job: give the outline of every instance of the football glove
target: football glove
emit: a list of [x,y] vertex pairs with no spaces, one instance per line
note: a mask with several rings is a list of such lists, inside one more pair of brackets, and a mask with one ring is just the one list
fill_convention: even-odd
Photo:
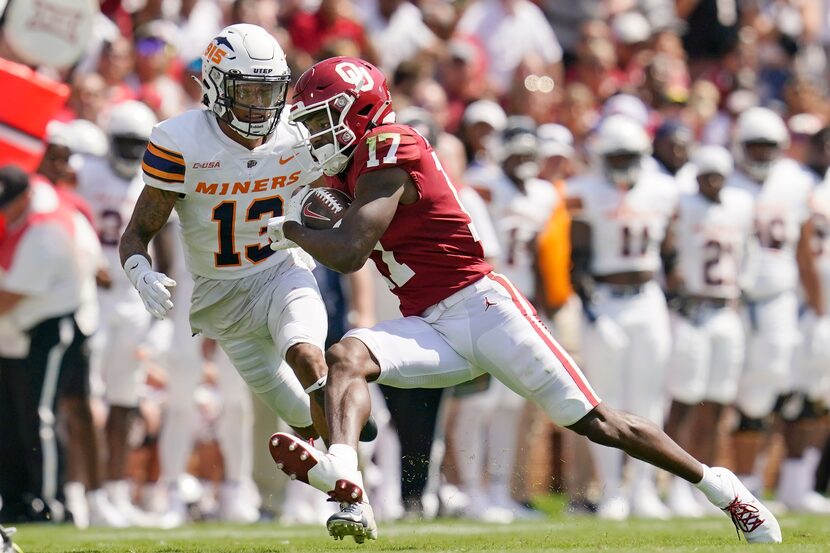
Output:
[[144,304],[146,310],[157,319],[162,320],[173,307],[169,287],[176,286],[176,282],[163,273],[153,271],[147,258],[140,254],[136,254],[125,260],[124,269],[129,279],[138,292]]
[[305,199],[311,190],[310,186],[306,185],[297,189],[285,205],[284,215],[269,219],[266,230],[268,238],[271,242],[270,246],[272,250],[277,251],[298,247],[294,242],[285,238],[283,226],[286,221],[292,221],[302,224],[301,219],[302,206]]

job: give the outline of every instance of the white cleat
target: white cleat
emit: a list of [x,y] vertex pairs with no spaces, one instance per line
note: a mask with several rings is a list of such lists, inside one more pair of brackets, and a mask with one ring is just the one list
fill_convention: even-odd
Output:
[[343,466],[342,460],[330,454],[325,454],[301,439],[285,433],[276,433],[269,442],[271,455],[278,468],[291,478],[306,483],[328,494],[331,499],[339,503],[361,502],[363,498],[362,480],[358,471]]
[[252,502],[246,489],[241,484],[236,484],[224,483],[220,490],[220,500],[219,517],[222,521],[240,524],[251,524],[255,523],[260,519],[260,515],[259,511]]
[[341,508],[339,512],[334,514],[327,520],[326,525],[329,533],[335,540],[341,540],[347,536],[352,536],[356,543],[361,544],[367,539],[376,540],[378,536],[378,529],[370,503],[341,503]]
[[800,513],[817,514],[830,514],[830,500],[815,491],[810,491],[797,498],[782,499],[782,501],[789,511]]
[[620,521],[626,520],[630,515],[631,508],[628,501],[624,498],[620,496],[613,496],[603,500],[598,504],[596,513],[598,518],[605,520]]
[[126,528],[130,526],[130,523],[124,515],[112,505],[108,498],[104,489],[99,489],[87,492],[87,499],[89,507],[89,522],[90,526],[95,526],[115,528]]
[[737,530],[741,531],[748,543],[782,543],[782,534],[779,524],[775,517],[741,482],[731,471],[721,467],[712,467],[712,471],[716,476],[720,477],[733,498],[727,505],[721,508],[731,519]]
[[675,517],[686,518],[700,518],[705,516],[705,511],[699,502],[695,495],[696,489],[686,481],[678,477],[674,477],[672,480],[667,500],[666,505]]
[[657,520],[666,520],[670,519],[672,514],[670,510],[658,497],[655,490],[653,488],[644,490],[640,493],[634,493],[630,502],[631,508],[631,516],[639,518]]

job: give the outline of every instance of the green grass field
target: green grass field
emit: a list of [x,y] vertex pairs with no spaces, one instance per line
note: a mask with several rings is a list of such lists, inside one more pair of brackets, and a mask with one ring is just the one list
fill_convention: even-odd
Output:
[[[82,552],[87,553],[127,552],[202,553],[294,552],[310,553],[331,551],[402,552],[532,552],[550,550],[562,550],[572,552],[708,552],[729,553],[747,550],[745,542],[739,542],[732,524],[726,517],[664,522],[630,521],[623,523],[602,522],[592,518],[563,515],[557,501],[542,502],[542,507],[553,510],[543,522],[519,522],[506,526],[480,524],[456,520],[381,524],[379,540],[359,546],[349,539],[338,543],[327,536],[324,527],[285,527],[274,523],[240,526],[221,524],[198,524],[167,531],[143,529],[117,530],[91,529],[79,532],[69,525],[19,525],[15,541],[28,553]],[[752,553],[774,552],[830,553],[830,516],[785,516],[780,518],[785,544],[778,546],[752,546]]]

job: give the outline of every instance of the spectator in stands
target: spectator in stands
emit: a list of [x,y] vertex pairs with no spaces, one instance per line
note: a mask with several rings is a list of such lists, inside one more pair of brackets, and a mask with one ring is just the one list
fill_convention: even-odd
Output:
[[463,14],[458,22],[457,31],[464,34],[474,36],[483,44],[489,58],[488,75],[490,88],[500,95],[507,91],[515,75],[516,69],[527,54],[534,53],[542,57],[545,68],[544,74],[561,83],[563,51],[552,28],[537,5],[528,0],[482,0],[470,5]]

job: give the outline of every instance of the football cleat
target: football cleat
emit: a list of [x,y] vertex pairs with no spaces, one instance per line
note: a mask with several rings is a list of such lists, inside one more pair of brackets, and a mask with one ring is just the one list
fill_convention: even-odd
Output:
[[0,553],[22,553],[22,551],[17,544],[13,543],[12,537],[16,532],[16,528],[12,527],[4,527],[0,525]]
[[727,489],[731,488],[732,499],[722,510],[730,517],[738,532],[743,534],[748,543],[782,543],[782,534],[778,522],[774,516],[741,482],[731,471],[718,467],[710,469],[722,479]]
[[284,433],[275,433],[269,441],[270,453],[278,468],[292,479],[306,483],[328,494],[331,500],[341,503],[360,503],[363,499],[362,480],[358,471],[344,467],[341,460],[330,454],[325,454],[297,437]]
[[341,506],[341,510],[328,518],[326,525],[329,533],[335,540],[341,540],[347,536],[352,536],[357,544],[362,544],[366,539],[377,540],[378,530],[370,503],[347,503],[343,502]]

